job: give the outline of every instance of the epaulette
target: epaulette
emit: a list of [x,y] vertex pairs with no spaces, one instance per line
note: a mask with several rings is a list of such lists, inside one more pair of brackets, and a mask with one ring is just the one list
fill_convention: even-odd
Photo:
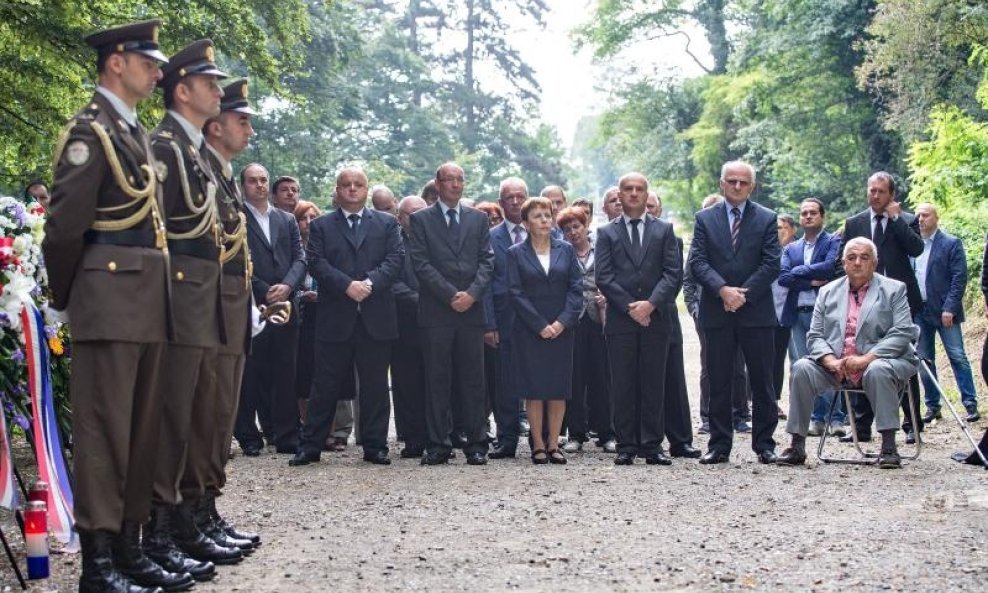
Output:
[[174,137],[173,133],[167,130],[158,130],[155,134],[155,136],[159,136],[166,139],[170,140],[174,138]]
[[90,121],[96,118],[99,113],[100,109],[99,105],[95,102],[92,102],[77,114],[76,119],[83,121]]

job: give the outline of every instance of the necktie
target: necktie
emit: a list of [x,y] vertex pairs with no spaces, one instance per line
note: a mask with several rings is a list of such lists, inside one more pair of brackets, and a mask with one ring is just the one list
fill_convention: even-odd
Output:
[[350,222],[350,231],[352,235],[356,236],[357,231],[360,221],[360,216],[357,214],[349,214],[348,218]]
[[447,215],[449,219],[449,229],[450,235],[454,240],[458,240],[459,232],[459,224],[457,218],[457,212],[453,209],[447,210]]
[[876,271],[881,274],[885,274],[885,270],[881,256],[881,246],[884,236],[884,231],[882,223],[885,216],[880,214],[874,216],[875,226],[872,239],[878,249],[879,255],[878,261],[876,263]]
[[516,225],[513,230],[514,237],[513,244],[516,245],[523,241],[523,233],[524,229],[520,225]]
[[633,256],[636,260],[640,257],[641,251],[641,238],[639,228],[639,224],[643,221],[640,219],[632,219],[630,222],[632,226],[631,234],[632,250]]
[[733,218],[731,229],[731,239],[732,247],[736,252],[738,244],[739,232],[741,220],[741,210],[737,207],[733,207],[731,211]]

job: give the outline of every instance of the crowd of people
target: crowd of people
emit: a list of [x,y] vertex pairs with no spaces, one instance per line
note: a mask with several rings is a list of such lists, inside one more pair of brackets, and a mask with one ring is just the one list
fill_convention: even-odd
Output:
[[[233,438],[247,458],[261,455],[267,443],[299,468],[346,447],[352,429],[368,464],[391,464],[389,426],[393,408],[402,458],[419,458],[423,466],[447,464],[459,449],[469,466],[516,457],[526,435],[533,465],[564,464],[592,440],[619,465],[670,465],[673,458],[697,458],[701,464],[728,463],[736,432],[751,432],[751,446],[761,464],[797,465],[806,462],[806,436],[828,433],[846,437],[846,418],[855,423],[857,439],[870,441],[873,424],[881,437],[880,467],[900,467],[895,435],[901,427],[909,441],[940,414],[941,394],[931,377],[924,377],[927,413],[908,409],[900,425],[900,395],[912,380],[917,395],[916,358],[933,359],[934,335],[941,335],[971,422],[979,418],[973,378],[960,335],[967,273],[962,243],[939,228],[936,208],[920,203],[915,217],[901,209],[893,176],[880,171],[867,180],[868,208],[844,222],[842,234],[826,232],[825,203],[813,197],[801,202],[798,222],[749,199],[756,186],[756,170],[741,160],[723,164],[719,193],[705,199],[685,249],[644,174],[627,173],[601,197],[606,223],[594,225],[592,200],[569,200],[563,187],[548,186],[534,196],[520,177],[503,179],[496,202],[475,203],[465,195],[465,171],[454,161],[441,164],[419,194],[400,198],[353,165],[338,172],[329,212],[303,199],[299,180],[251,162],[236,175],[231,163],[253,136],[247,80],[225,82],[209,40],[199,40],[167,59],[158,49],[158,20],[101,31],[86,38],[98,55],[99,87],[59,140],[44,245],[53,309],[67,316],[75,345],[71,389],[75,456],[75,519],[82,546],[81,592],[181,591],[215,575],[215,565],[241,562],[261,540],[228,524],[216,509]],[[677,296],[682,289],[701,344],[700,427],[710,437],[706,453],[694,447]],[[136,105],[157,89],[162,91],[168,115],[149,135],[137,120]],[[786,414],[780,402],[787,358],[792,362],[786,450],[777,455],[774,431]],[[861,395],[847,411],[834,392],[854,388]]]

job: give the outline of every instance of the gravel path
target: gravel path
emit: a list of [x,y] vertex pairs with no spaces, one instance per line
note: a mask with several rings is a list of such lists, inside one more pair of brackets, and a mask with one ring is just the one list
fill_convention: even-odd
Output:
[[[593,590],[616,591],[986,591],[988,569],[988,472],[949,461],[949,452],[968,448],[952,419],[929,427],[922,457],[898,471],[811,463],[803,469],[758,465],[746,435],[737,438],[731,464],[712,467],[677,459],[672,467],[645,466],[615,467],[610,456],[593,447],[571,456],[568,466],[533,466],[524,455],[512,461],[493,461],[481,468],[466,466],[461,455],[448,466],[421,468],[416,460],[395,460],[391,467],[366,465],[353,445],[343,454],[324,454],[321,464],[289,469],[286,456],[267,453],[258,458],[234,457],[227,492],[219,508],[239,526],[261,530],[265,544],[241,566],[220,568],[216,581],[195,587],[200,593],[327,591],[540,591]],[[73,591],[78,558],[53,556],[53,581],[44,590]],[[699,359],[691,324],[686,317],[687,362]],[[688,383],[696,390],[698,368],[689,368]],[[788,442],[781,423],[776,440]],[[705,437],[697,437],[696,446],[705,446]],[[8,570],[3,573],[4,583],[12,582]],[[984,420],[974,430],[980,437]]]

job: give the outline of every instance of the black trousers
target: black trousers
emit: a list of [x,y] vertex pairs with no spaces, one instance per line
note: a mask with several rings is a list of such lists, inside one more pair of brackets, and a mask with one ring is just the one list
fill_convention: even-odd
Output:
[[419,329],[412,324],[399,323],[399,338],[392,353],[391,368],[395,422],[400,429],[406,447],[415,448],[424,448],[427,440],[425,413],[425,385],[424,358]]
[[[733,412],[733,419],[735,423],[742,420],[746,420],[750,418],[749,404],[750,400],[750,392],[747,372],[742,354],[739,350],[736,354],[736,362],[732,370],[731,385]],[[707,341],[705,333],[694,318],[694,323],[700,343],[700,360],[701,364],[700,381],[700,416],[703,423],[709,423],[710,381],[707,360]]]
[[665,426],[665,377],[670,339],[670,333],[638,331],[634,333],[606,335],[608,357],[611,367],[611,389],[614,405],[614,423],[619,453],[630,453],[644,456],[658,453],[664,436]]
[[606,344],[602,324],[593,321],[587,314],[580,319],[575,335],[572,380],[572,398],[567,404],[564,422],[569,439],[582,443],[588,440],[588,430],[591,425],[596,429],[598,441],[603,443],[614,438],[613,417],[613,407],[610,395]]
[[[670,448],[676,448],[692,444],[693,436],[686,379],[685,374],[683,344],[681,340],[676,340],[670,344],[665,371],[665,436],[668,441]],[[673,323],[678,323],[678,319],[673,319]]]
[[279,449],[289,451],[298,446],[298,409],[295,386],[299,326],[296,320],[280,326],[268,324],[264,331],[253,339],[251,350],[246,362],[234,435],[241,447],[252,445],[260,447],[264,444],[254,416],[269,417],[271,425],[270,430],[265,427],[265,432]]
[[785,372],[785,367],[791,333],[791,328],[782,326],[778,326],[775,330],[775,335],[773,365],[773,382],[775,390],[775,400],[780,401],[783,387]]
[[367,332],[362,323],[358,320],[350,337],[344,341],[329,341],[317,340],[315,344],[315,358],[316,364],[306,420],[302,430],[300,450],[306,453],[319,455],[330,433],[338,402],[349,395],[351,377],[355,366],[359,380],[359,420],[361,439],[365,456],[382,451],[387,452],[388,426],[391,412],[388,382],[388,367],[391,360],[392,340],[374,340]]
[[725,327],[704,329],[707,351],[706,361],[710,372],[710,391],[709,418],[711,434],[709,448],[729,455],[733,444],[733,428],[732,381],[739,349],[743,355],[752,392],[752,449],[756,452],[774,449],[776,444],[772,436],[778,422],[777,410],[772,375],[772,361],[774,353],[774,327],[742,327],[732,325]]
[[423,351],[425,355],[427,448],[431,452],[440,454],[449,453],[452,448],[450,433],[453,428],[452,402],[454,398],[458,401],[463,431],[466,435],[468,444],[464,449],[465,453],[483,453],[487,451],[485,407],[485,388],[483,326],[467,326],[421,327]]

